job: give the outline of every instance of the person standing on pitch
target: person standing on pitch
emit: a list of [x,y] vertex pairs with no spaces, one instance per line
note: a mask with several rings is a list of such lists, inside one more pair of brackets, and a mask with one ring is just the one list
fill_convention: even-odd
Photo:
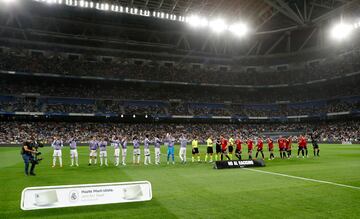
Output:
[[278,145],[280,153],[280,158],[285,159],[287,155],[286,154],[286,139],[281,136],[280,136],[278,140]]
[[224,156],[229,160],[231,160],[227,153],[228,142],[229,141],[222,136],[224,135],[221,135],[220,138],[222,152],[221,155],[221,159],[222,161]]
[[287,155],[288,159],[290,159],[292,155],[292,136],[289,136],[286,140],[285,138],[286,142],[286,147]]
[[55,136],[54,139],[53,143],[52,141],[52,146],[54,150],[53,155],[53,163],[52,167],[55,167],[56,165],[56,161],[57,159],[55,158],[58,158],[60,167],[62,167],[62,155],[63,141],[57,136]]
[[319,150],[318,140],[319,136],[318,136],[317,132],[312,133],[310,134],[311,140],[313,147],[314,158],[315,156],[319,156],[320,148]]
[[234,148],[234,142],[235,142],[233,138],[232,137],[231,135],[228,141],[228,148],[229,154],[228,154],[231,160],[232,160]]
[[273,141],[269,136],[267,139],[269,154],[270,152],[269,160],[271,160],[275,158],[274,155],[274,146]]
[[186,149],[188,141],[185,135],[183,133],[179,139],[180,143],[180,147],[179,156],[182,163],[185,164],[186,162]]
[[212,163],[213,161],[213,145],[212,136],[211,136],[206,140],[207,146],[207,152],[205,157],[205,161],[206,163],[209,155],[210,157],[210,161],[208,162]]
[[126,136],[121,140],[122,154],[122,165],[125,166],[126,166],[126,162],[127,150],[127,138]]
[[140,154],[141,156],[140,147],[140,143],[136,135],[135,137],[134,135],[133,140],[133,148],[134,146],[133,155],[133,164],[135,164],[139,165],[140,163]]
[[149,140],[149,136],[150,135],[146,134],[144,142],[144,165],[146,165],[151,164],[150,151],[150,145],[151,141]]
[[159,135],[156,135],[156,136],[154,140],[155,160],[155,164],[158,165],[160,164],[160,160],[161,150],[160,151],[162,141],[160,139]]
[[115,137],[117,136],[113,135],[111,141],[111,145],[114,149],[114,152],[115,166],[118,166],[120,161],[119,157],[120,155],[120,146],[121,142],[120,141],[120,137]]
[[99,142],[100,159],[100,166],[103,166],[103,159],[106,167],[107,165],[108,167],[107,156],[107,146],[108,142],[107,142],[105,137],[103,137],[102,141]]
[[165,141],[168,142],[167,159],[167,164],[169,164],[170,155],[172,158],[172,163],[175,164],[174,155],[174,150],[175,138],[174,138],[168,133],[167,133]]
[[195,156],[197,156],[197,161],[200,162],[200,157],[198,145],[198,140],[196,136],[195,136],[192,142],[192,162],[196,161],[195,160]]
[[241,145],[242,143],[240,137],[241,136],[238,136],[235,142],[236,148],[235,152],[235,156],[240,160],[242,159],[241,154],[242,156],[242,145]]
[[219,138],[216,140],[216,149],[215,160],[218,161],[221,157],[221,151],[222,153],[221,146],[221,142]]
[[252,159],[253,143],[253,140],[250,138],[249,137],[247,141],[248,151],[248,155],[249,159]]
[[93,136],[91,141],[89,143],[90,154],[89,157],[89,164],[87,165],[91,166],[93,162],[96,166],[97,162],[97,157],[98,141],[96,140],[96,136]]
[[71,167],[74,166],[74,162],[75,160],[75,165],[78,166],[79,166],[78,161],[78,155],[77,146],[77,142],[76,138],[71,138],[69,141],[70,153],[71,161],[71,165],[70,165]]
[[306,138],[305,140],[304,136],[300,135],[299,139],[298,140],[298,149],[297,158],[299,158],[300,152],[301,151],[303,159],[304,157],[304,149],[306,145]]
[[258,156],[259,152],[261,153],[262,157],[262,159],[264,159],[263,146],[263,141],[261,137],[259,137],[257,143],[256,148],[257,146],[256,159]]

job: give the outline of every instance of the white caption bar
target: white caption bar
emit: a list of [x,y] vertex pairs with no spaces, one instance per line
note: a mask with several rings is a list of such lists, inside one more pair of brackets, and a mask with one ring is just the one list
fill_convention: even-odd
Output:
[[24,189],[22,193],[20,206],[22,210],[31,210],[52,208],[73,207],[78,206],[95,205],[132,202],[148,201],[152,199],[152,192],[151,183],[147,181],[139,181],[135,182],[125,182],[115,183],[93,184],[69,185],[59,186],[29,187]]

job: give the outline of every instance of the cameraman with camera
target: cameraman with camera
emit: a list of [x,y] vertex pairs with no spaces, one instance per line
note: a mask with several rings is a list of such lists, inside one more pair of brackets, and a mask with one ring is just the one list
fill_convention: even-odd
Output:
[[38,153],[35,147],[33,139],[32,141],[28,141],[24,142],[22,147],[21,154],[24,161],[25,167],[25,175],[28,176],[29,174],[29,163],[31,163],[30,171],[30,175],[33,176],[35,176],[34,170],[36,165],[35,158],[34,156]]

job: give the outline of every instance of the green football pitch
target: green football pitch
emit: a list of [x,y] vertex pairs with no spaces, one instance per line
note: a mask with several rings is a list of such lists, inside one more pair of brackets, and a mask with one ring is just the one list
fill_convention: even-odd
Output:
[[[266,167],[253,169],[261,172],[244,169],[237,169],[215,170],[212,164],[206,163],[194,163],[188,162],[185,166],[179,163],[167,165],[164,147],[161,165],[135,166],[131,164],[131,156],[132,148],[128,149],[128,165],[119,167],[113,166],[112,150],[108,150],[110,167],[87,166],[88,147],[79,147],[80,167],[69,167],[69,148],[64,148],[63,153],[64,168],[51,168],[52,152],[50,148],[42,148],[44,160],[36,169],[37,177],[26,177],[23,173],[23,163],[19,153],[21,149],[12,147],[0,147],[0,218],[174,218],[360,218],[360,145],[322,145],[321,149],[321,157],[313,158],[311,148],[308,159],[294,158],[287,160],[276,159],[271,161],[265,160]],[[21,211],[20,206],[21,192],[25,187],[59,185],[136,181],[146,180],[151,182],[153,190],[153,200],[146,202],[130,203],[28,211]],[[178,147],[174,154],[178,163]],[[205,152],[205,146],[200,146],[200,152]],[[320,181],[309,181],[305,179],[314,179]],[[271,173],[280,173],[284,175],[276,175]],[[187,156],[191,156],[189,148]],[[345,187],[341,185],[348,185],[352,187]],[[296,176],[300,178],[294,178],[289,176]]]

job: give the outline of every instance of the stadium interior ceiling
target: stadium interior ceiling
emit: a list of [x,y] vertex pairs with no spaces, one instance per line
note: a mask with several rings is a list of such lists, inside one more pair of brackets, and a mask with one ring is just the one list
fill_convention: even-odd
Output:
[[220,17],[231,23],[239,21],[245,22],[249,28],[249,36],[241,38],[224,33],[220,34],[201,28],[195,28],[182,22],[154,17],[138,16],[128,13],[116,13],[112,11],[87,8],[65,4],[69,1],[62,0],[62,5],[52,1],[20,1],[12,6],[3,7],[0,19],[0,41],[2,45],[17,46],[22,45],[29,48],[45,49],[49,47],[69,52],[90,50],[109,54],[114,53],[124,53],[129,54],[159,56],[175,55],[180,59],[194,57],[201,59],[205,57],[221,59],[225,60],[264,56],[276,54],[296,54],[300,52],[322,48],[326,48],[332,42],[327,42],[328,30],[333,23],[342,20],[358,22],[360,11],[359,1],[354,0],[225,0],[125,0],[90,1],[95,4],[100,3],[119,5],[140,10],[158,11],[178,16],[189,16],[194,14],[211,19]]

